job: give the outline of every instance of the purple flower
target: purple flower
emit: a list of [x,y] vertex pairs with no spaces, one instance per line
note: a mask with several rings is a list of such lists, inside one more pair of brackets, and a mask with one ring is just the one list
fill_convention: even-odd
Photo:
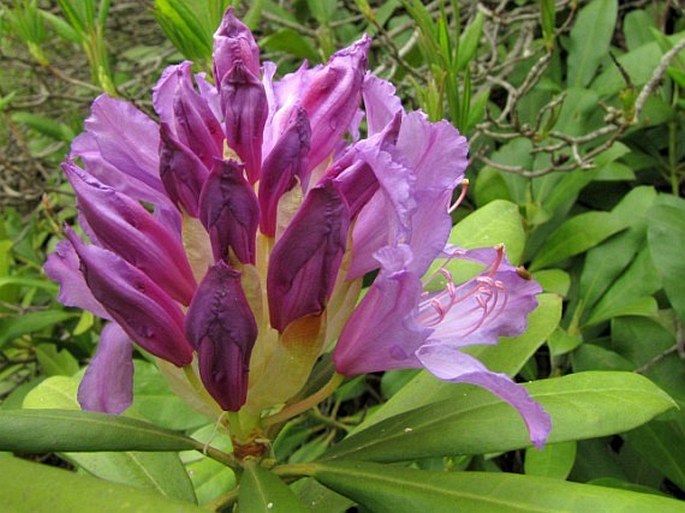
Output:
[[[139,347],[160,360],[160,368],[177,382],[184,381],[189,400],[245,415],[258,427],[263,409],[284,405],[302,389],[317,358],[332,347],[337,371],[346,375],[402,368],[425,368],[443,380],[478,384],[494,392],[520,411],[537,446],[543,442],[549,429],[548,418],[520,387],[459,350],[469,344],[496,343],[498,336],[522,333],[540,286],[519,276],[498,247],[467,251],[445,246],[453,223],[448,211],[454,188],[462,182],[467,161],[467,142],[448,122],[430,123],[422,112],[405,113],[391,85],[365,71],[371,40],[366,36],[332,56],[328,64],[302,68],[278,80],[274,63],[259,64],[259,50],[250,31],[228,10],[215,36],[213,80],[192,72],[189,61],[167,68],[152,91],[159,124],[129,104],[103,95],[94,102],[85,132],[77,138],[63,167],[76,193],[80,225],[88,243],[71,230],[45,264],[46,273],[61,284],[60,300],[67,305],[84,308],[109,321],[78,395],[84,408],[121,413],[131,400],[132,347]],[[421,280],[433,260],[445,256],[482,264],[480,275],[427,292]],[[358,305],[363,277],[378,274]],[[367,138],[359,137],[362,118],[366,116]]]

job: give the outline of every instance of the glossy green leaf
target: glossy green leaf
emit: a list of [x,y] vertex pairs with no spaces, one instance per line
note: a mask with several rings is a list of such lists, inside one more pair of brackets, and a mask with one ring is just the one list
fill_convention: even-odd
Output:
[[573,355],[573,368],[575,372],[580,372],[594,370],[608,370],[631,371],[636,367],[628,360],[615,352],[598,345],[585,343],[576,350]]
[[644,248],[636,257],[626,271],[617,279],[592,310],[585,324],[590,325],[599,323],[621,315],[652,315],[656,314],[657,305],[655,300],[648,296],[661,289],[661,281],[652,261],[649,248]]
[[91,412],[45,409],[43,410],[14,410],[0,411],[0,450],[7,450],[33,453],[63,451],[177,451],[197,448],[198,443],[178,433],[163,429],[146,422],[126,417]]
[[248,461],[245,466],[245,470],[240,484],[239,501],[241,513],[306,513],[306,509],[300,502],[290,488],[273,473],[263,468],[254,461]]
[[578,334],[571,334],[566,330],[560,327],[558,327],[551,336],[548,341],[548,345],[552,356],[555,357],[571,352],[583,343],[582,335]]
[[570,276],[567,272],[559,269],[550,269],[548,270],[543,270],[533,273],[533,278],[542,286],[544,291],[554,293],[564,297],[567,295],[571,283]]
[[28,462],[17,458],[0,458],[0,473],[3,477],[2,496],[2,510],[14,513],[35,513],[39,512],[62,513],[76,513],[94,511],[101,513],[202,513],[207,511],[188,503],[170,499],[153,492],[124,485],[111,483],[88,476],[83,476],[57,468]]
[[469,249],[494,246],[498,244],[505,244],[507,257],[514,264],[519,264],[525,241],[525,233],[523,229],[522,220],[516,205],[510,202],[502,200],[495,200],[478,209],[459,222],[453,229],[449,239],[450,243],[463,248]]
[[545,268],[588,250],[614,234],[624,229],[625,225],[610,213],[593,211],[577,215],[567,220],[553,233],[549,237],[547,241],[540,250],[530,266],[531,270]]
[[614,30],[617,16],[618,6],[617,0],[593,0],[581,9],[570,33],[568,64],[568,83],[573,86],[582,87],[588,85],[594,76],[601,62],[607,55]]
[[685,321],[685,264],[683,256],[683,248],[685,248],[685,201],[681,201],[682,209],[668,205],[657,205],[649,211],[649,218],[648,239],[651,257],[657,272],[661,276],[664,289],[671,304],[681,319]]
[[[433,399],[437,401],[421,408],[397,415],[356,433],[332,447],[324,459],[352,459],[387,462],[448,455],[495,453],[531,446],[530,441],[522,420],[513,408],[483,389],[462,385],[454,385]],[[533,382],[523,385],[551,416],[553,426],[547,443],[552,443],[591,438],[627,431],[643,424],[659,414],[675,406],[674,402],[668,395],[646,378],[636,374],[623,372],[587,372]]]
[[[467,348],[469,353],[477,357],[492,370],[512,376],[518,373],[530,357],[545,341],[557,327],[561,314],[561,298],[553,294],[540,294],[538,308],[531,313],[528,322],[528,327],[525,333],[517,337],[501,337],[498,346],[474,346]],[[420,407],[451,393],[455,385],[439,380],[425,371],[420,373],[371,416],[362,423],[360,427],[364,428],[397,414]]]
[[685,489],[685,429],[682,424],[675,421],[653,421],[627,434],[626,437],[629,445],[635,449],[645,460],[658,469],[681,489]]
[[461,71],[465,69],[474,57],[479,44],[482,33],[485,17],[482,11],[478,11],[476,16],[470,24],[466,27],[461,35],[459,45],[459,52],[457,56],[457,63],[456,65],[457,71]]
[[311,43],[300,34],[292,29],[285,28],[273,32],[260,41],[261,48],[270,51],[275,51],[286,52],[300,58],[306,59],[311,62],[318,62],[322,59],[319,54]]
[[574,465],[577,445],[575,441],[565,442],[552,444],[548,444],[541,450],[534,448],[529,448],[525,450],[524,467],[525,474],[530,475],[562,479],[566,479]]
[[71,377],[59,375],[49,377],[44,380],[29,392],[24,399],[23,403],[23,407],[29,409],[51,409],[80,410],[80,407],[76,399],[78,387],[78,381]]
[[652,495],[567,482],[562,480],[505,473],[463,472],[440,473],[393,466],[355,462],[311,464],[311,468],[306,470],[324,485],[352,499],[374,513],[414,513],[419,512],[442,513],[489,513],[496,512],[519,513],[543,512],[548,513],[576,513],[601,512],[642,513],[646,512],[673,513],[684,511],[682,502]]

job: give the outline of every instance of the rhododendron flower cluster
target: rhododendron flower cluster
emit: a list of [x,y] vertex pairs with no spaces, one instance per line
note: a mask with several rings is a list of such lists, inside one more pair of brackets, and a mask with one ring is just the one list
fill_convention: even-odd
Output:
[[[259,431],[260,420],[288,404],[304,387],[318,358],[331,351],[337,377],[394,369],[424,368],[442,380],[476,384],[503,398],[521,413],[535,445],[543,445],[550,428],[548,416],[523,388],[460,350],[471,344],[496,344],[498,337],[522,334],[541,288],[508,262],[502,247],[466,250],[447,245],[452,222],[448,211],[455,188],[462,183],[467,162],[467,141],[446,121],[431,123],[422,112],[405,112],[391,84],[366,71],[371,40],[366,37],[333,55],[326,65],[306,66],[277,80],[274,63],[260,63],[259,50],[249,29],[228,10],[215,36],[213,77],[192,73],[190,61],[167,68],[152,92],[159,123],[126,102],[103,95],[95,101],[83,133],[74,141],[70,156],[62,166],[76,193],[82,237],[71,229],[44,266],[48,275],[61,284],[61,302],[83,308],[107,320],[97,351],[80,385],[79,400],[84,409],[121,413],[131,402],[134,345],[155,359],[181,395],[207,412],[236,412],[241,421]],[[438,258],[477,262],[483,269],[469,280],[448,276],[441,289],[425,288],[433,279],[428,267]],[[374,280],[362,295],[363,277]]]

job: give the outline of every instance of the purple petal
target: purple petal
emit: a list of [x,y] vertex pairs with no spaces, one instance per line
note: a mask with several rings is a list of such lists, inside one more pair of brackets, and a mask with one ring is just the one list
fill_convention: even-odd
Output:
[[259,76],[259,49],[249,28],[235,17],[233,7],[228,8],[217,31],[214,35],[214,46],[213,55],[215,83],[219,84],[223,81],[224,77],[238,61],[242,62],[253,75]]
[[422,346],[415,354],[426,369],[440,379],[456,383],[468,383],[483,387],[507,402],[517,410],[526,424],[532,442],[538,449],[543,447],[551,429],[551,419],[541,406],[531,398],[526,389],[517,384],[504,374],[492,372],[476,359],[459,351],[456,346],[440,343],[432,343]]
[[411,260],[411,253],[407,245],[394,248],[389,247],[378,251],[376,255],[382,266],[380,273],[348,320],[340,336],[333,354],[336,370],[344,375],[352,375],[385,370],[416,367],[418,363],[414,355],[415,350],[426,340],[431,331],[414,322],[414,317],[421,293],[421,284],[419,278],[406,270]]
[[112,252],[92,245],[87,246],[68,228],[67,235],[80,259],[82,272],[93,295],[104,307],[111,316],[137,344],[147,351],[180,367],[189,364],[192,359],[192,349],[184,336],[183,327],[184,316],[178,305],[157,285],[141,271],[134,267]]
[[102,330],[96,354],[90,363],[79,386],[78,393],[78,400],[83,410],[114,414],[120,414],[131,405],[133,392],[133,377],[132,344],[127,334],[115,323],[108,323]]
[[349,210],[343,198],[332,182],[329,181],[309,191],[300,208],[273,249],[268,270],[267,281],[271,325],[281,333],[291,322],[307,315],[318,315],[322,313],[333,288],[345,249],[349,222]]
[[[102,159],[125,175],[141,182],[156,191],[164,192],[158,174],[158,152],[159,141],[157,124],[129,103],[102,95],[93,102],[90,116],[85,122],[85,128],[95,141]],[[81,156],[80,145],[75,143],[72,156]]]
[[55,251],[49,255],[44,266],[44,271],[49,278],[59,283],[60,289],[58,299],[62,304],[86,310],[101,318],[110,319],[109,314],[93,295],[87,285],[84,277],[79,268],[80,262],[72,244],[67,241],[60,241],[56,246]]
[[175,299],[188,305],[196,287],[194,278],[181,243],[144,208],[137,202],[88,176],[72,162],[67,161],[62,166],[77,195],[79,212],[87,222],[99,245],[124,257],[128,262],[144,272]]
[[193,64],[189,61],[184,61],[177,65],[168,66],[163,72],[160,78],[152,89],[152,101],[154,109],[159,116],[161,123],[165,123],[172,129],[172,133],[176,136],[176,119],[174,111],[174,101],[179,85],[179,83],[184,74],[190,74],[190,69]]
[[232,269],[223,261],[219,261],[209,269],[190,305],[186,319],[186,331],[188,338],[197,351],[201,378],[208,391],[224,410],[237,411],[245,402],[247,394],[250,355],[257,336],[257,325],[242,288],[240,280],[240,273]]
[[483,264],[485,268],[479,275],[460,285],[427,296],[421,305],[420,322],[431,325],[434,330],[433,337],[444,340],[450,340],[454,345],[463,346],[475,344],[496,344],[500,336],[516,336],[524,333],[527,323],[527,316],[537,305],[536,295],[542,291],[540,285],[533,280],[526,279],[519,275],[516,268],[507,261],[501,248],[485,248],[476,250],[452,250],[453,257]]
[[160,132],[161,138],[160,151],[160,176],[169,197],[176,205],[181,207],[189,214],[194,217],[198,216],[198,205],[200,193],[208,176],[208,170],[195,154],[183,144],[176,140],[170,128],[166,123],[162,123]]
[[215,260],[224,259],[228,261],[229,249],[233,251],[238,260],[243,263],[255,264],[255,245],[259,216],[259,208],[255,194],[252,188],[243,176],[243,166],[233,161],[217,161],[205,184],[200,197],[200,219],[207,230],[209,234]]
[[305,179],[306,164],[306,156],[310,148],[311,131],[305,111],[297,108],[296,114],[265,160],[259,185],[260,223],[261,232],[274,238],[276,230],[278,203],[284,193],[293,188],[297,183],[296,176],[302,183]]
[[362,93],[366,116],[369,137],[379,133],[391,122],[393,118],[398,112],[402,112],[403,108],[400,100],[395,94],[395,88],[391,83],[381,79],[367,71],[364,81]]
[[206,80],[206,72],[199,72],[194,75],[195,82],[197,85],[200,96],[202,96],[212,112],[212,113],[217,120],[221,120],[223,118],[221,102],[219,93],[216,87],[211,83]]
[[245,164],[250,183],[254,183],[259,179],[261,166],[263,134],[268,112],[266,97],[263,86],[256,76],[250,72],[242,62],[238,61],[226,74],[221,83],[221,104],[224,112],[226,140],[230,148],[234,150]]

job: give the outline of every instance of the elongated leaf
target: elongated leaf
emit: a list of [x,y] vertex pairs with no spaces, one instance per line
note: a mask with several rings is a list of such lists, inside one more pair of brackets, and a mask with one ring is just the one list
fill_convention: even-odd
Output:
[[48,310],[27,313],[17,317],[11,317],[0,319],[0,349],[7,343],[23,335],[39,331],[52,325],[57,324],[67,319],[75,317],[77,313],[60,310]]
[[71,376],[79,370],[78,361],[65,349],[60,350],[53,344],[38,344],[35,350],[37,358],[44,372],[48,376],[53,376],[58,375]]
[[531,475],[561,479],[566,479],[574,465],[576,454],[576,441],[571,441],[553,444],[548,444],[543,450],[539,450],[532,448],[527,449],[525,453],[524,468],[526,474]]
[[299,501],[291,489],[274,474],[253,461],[247,463],[241,482],[239,497],[240,509],[242,513],[263,513],[267,512],[280,513],[306,513],[306,509]]
[[449,243],[468,249],[493,246],[497,244],[505,244],[507,257],[514,264],[519,264],[525,241],[525,233],[523,229],[522,220],[517,207],[514,203],[502,200],[495,200],[478,209],[457,224],[451,232]]
[[666,422],[660,421],[654,421],[627,434],[628,443],[648,462],[660,471],[681,488],[685,488],[685,430],[682,424],[675,421]]
[[325,464],[312,464],[311,474],[321,483],[361,504],[374,513],[414,513],[419,512],[442,513],[489,513],[496,512],[519,513],[543,512],[548,513],[576,513],[601,512],[642,513],[646,512],[673,513],[684,511],[682,502],[651,495],[567,482],[555,479],[499,473],[463,472],[442,473],[359,462],[337,462]]
[[682,208],[665,205],[657,205],[649,211],[650,222],[649,220],[648,239],[651,256],[657,271],[661,277],[664,289],[671,304],[682,320],[685,320],[685,274],[685,261],[682,250],[685,246],[685,201],[681,200]]
[[594,0],[581,9],[570,35],[568,65],[569,84],[578,87],[583,87],[590,83],[600,63],[607,55],[616,20],[618,7],[617,0]]
[[4,450],[34,453],[60,451],[177,451],[197,448],[197,442],[180,434],[160,428],[149,423],[126,417],[109,415],[91,412],[43,409],[45,410],[9,410],[0,412],[0,450]]
[[[336,445],[325,455],[324,459],[355,459],[386,462],[450,455],[495,453],[531,446],[530,441],[522,421],[514,409],[485,390],[470,386],[454,385],[430,405],[389,418],[351,436]],[[531,383],[524,385],[534,399],[542,405],[552,418],[552,430],[547,443],[552,443],[591,438],[627,431],[643,424],[655,416],[675,406],[672,399],[649,380],[639,375],[626,372],[585,372]]]
[[589,212],[575,216],[565,221],[548,239],[535,258],[531,266],[531,270],[543,268],[562,261],[570,257],[581,253],[595,246],[610,236],[624,229],[625,225],[610,213],[604,212]]
[[3,477],[2,496],[2,510],[14,513],[34,513],[38,512],[65,513],[76,513],[94,511],[101,513],[202,513],[207,511],[188,503],[172,500],[150,491],[108,482],[87,476],[80,476],[74,473],[48,466],[28,462],[15,458],[0,458],[0,473]]

